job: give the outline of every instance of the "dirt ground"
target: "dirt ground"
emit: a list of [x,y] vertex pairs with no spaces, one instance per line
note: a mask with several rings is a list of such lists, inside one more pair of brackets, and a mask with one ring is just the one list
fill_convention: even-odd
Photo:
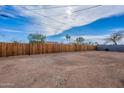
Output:
[[124,87],[124,53],[115,52],[111,52],[91,51],[84,51],[82,52],[71,52],[65,53],[47,54],[24,56],[8,57],[0,58],[0,87],[21,87],[32,88],[30,87],[36,88],[40,88],[44,87],[46,88],[50,87],[66,88],[70,87],[72,88],[77,87],[75,88],[92,87]]

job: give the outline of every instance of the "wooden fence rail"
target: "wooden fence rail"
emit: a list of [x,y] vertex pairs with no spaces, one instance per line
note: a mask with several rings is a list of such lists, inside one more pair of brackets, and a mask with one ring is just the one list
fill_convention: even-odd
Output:
[[0,43],[0,57],[14,56],[21,55],[28,55],[39,54],[50,53],[65,52],[81,51],[94,50],[96,50],[96,46],[88,45],[73,45],[57,44],[50,44],[44,43],[46,44],[36,43],[38,44],[34,43],[36,44],[31,44],[15,43]]

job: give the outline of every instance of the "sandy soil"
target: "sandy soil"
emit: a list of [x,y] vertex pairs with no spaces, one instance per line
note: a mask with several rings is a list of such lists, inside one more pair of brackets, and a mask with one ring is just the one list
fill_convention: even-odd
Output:
[[114,52],[108,52],[92,51],[88,52],[84,51],[85,52],[76,52],[51,54],[47,54],[26,56],[20,56],[12,57],[0,58],[0,87],[37,87],[35,88],[44,87],[60,87],[58,88],[65,87],[72,87],[70,88],[77,87],[124,87],[124,53]]

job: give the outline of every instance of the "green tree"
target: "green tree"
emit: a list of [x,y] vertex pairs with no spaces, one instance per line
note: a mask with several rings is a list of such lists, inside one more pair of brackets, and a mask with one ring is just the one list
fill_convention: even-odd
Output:
[[71,36],[67,34],[65,37],[68,43],[70,42]]
[[11,42],[16,43],[22,43],[15,40]]
[[92,45],[92,42],[90,41],[87,43],[90,45]]
[[41,43],[44,43],[46,38],[46,36],[39,34],[29,34],[28,37],[29,42],[32,43],[39,43],[37,42]]
[[76,42],[77,44],[81,44],[85,42],[83,41],[86,40],[82,37],[78,37],[77,39],[76,37]]

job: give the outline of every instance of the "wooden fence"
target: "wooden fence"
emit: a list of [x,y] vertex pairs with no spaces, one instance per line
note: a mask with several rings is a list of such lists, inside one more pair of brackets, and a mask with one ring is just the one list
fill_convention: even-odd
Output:
[[57,44],[43,44],[39,43],[35,44],[31,44],[15,43],[0,43],[0,57],[14,56],[21,55],[28,55],[39,54],[50,53],[65,52],[81,51],[94,50],[96,50],[96,46],[88,45],[73,45]]

